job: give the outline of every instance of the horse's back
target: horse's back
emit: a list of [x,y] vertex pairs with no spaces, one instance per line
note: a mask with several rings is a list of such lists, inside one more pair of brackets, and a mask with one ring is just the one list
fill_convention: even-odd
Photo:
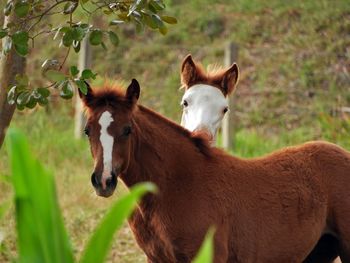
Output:
[[[251,222],[256,222],[246,228],[246,233],[251,229],[259,232],[259,227],[269,234],[260,233],[270,248],[280,247],[284,244],[288,246],[290,240],[304,240],[294,243],[302,247],[311,249],[325,230],[331,218],[330,214],[334,213],[346,215],[344,219],[350,217],[350,205],[348,201],[350,196],[350,153],[338,146],[325,142],[316,141],[282,149],[264,157],[239,161],[235,168],[242,171],[233,176],[241,181],[241,186],[235,190],[247,194],[244,207],[248,207],[252,213],[248,213],[242,225]],[[312,235],[304,236],[309,229],[314,229]],[[345,227],[345,220],[335,224]],[[250,220],[255,215],[261,215],[260,219]],[[255,223],[260,221],[266,226],[262,227]],[[270,255],[275,255],[279,252],[275,251]],[[266,262],[274,258],[267,257]],[[296,246],[295,251],[302,249]],[[256,246],[251,241],[250,246]],[[291,228],[297,231],[290,232]],[[337,220],[341,217],[337,215]]]

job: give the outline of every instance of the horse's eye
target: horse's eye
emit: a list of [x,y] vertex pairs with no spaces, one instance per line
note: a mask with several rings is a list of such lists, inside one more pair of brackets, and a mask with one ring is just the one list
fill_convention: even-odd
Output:
[[127,126],[125,127],[124,127],[123,131],[123,135],[126,136],[130,135],[132,133],[132,129],[131,126]]
[[87,136],[89,136],[89,129],[86,127],[84,130],[84,134]]
[[188,103],[185,99],[183,102],[183,106],[186,107],[188,106]]
[[223,110],[223,114],[227,113],[229,109],[227,108],[229,107],[225,107]]

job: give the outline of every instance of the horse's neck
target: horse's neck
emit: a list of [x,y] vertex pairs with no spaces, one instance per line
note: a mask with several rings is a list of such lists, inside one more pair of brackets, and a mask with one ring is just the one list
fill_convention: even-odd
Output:
[[150,181],[160,186],[165,183],[175,179],[174,177],[179,175],[179,166],[190,166],[201,154],[183,129],[175,124],[161,117],[144,107],[140,107],[135,114],[135,133],[132,142],[132,154],[127,172],[122,178],[128,187],[136,183],[144,181]]

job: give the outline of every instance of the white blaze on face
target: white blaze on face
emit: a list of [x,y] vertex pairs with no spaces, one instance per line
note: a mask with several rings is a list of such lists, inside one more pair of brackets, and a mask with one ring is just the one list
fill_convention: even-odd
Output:
[[227,100],[223,94],[218,88],[211,86],[203,84],[197,84],[188,89],[185,93],[182,100],[183,105],[185,100],[189,106],[184,106],[183,114],[182,116],[181,125],[191,131],[196,131],[200,130],[202,131],[209,132],[213,139],[215,140],[216,134],[219,127],[224,116],[223,110],[228,106]]
[[103,171],[101,181],[103,189],[105,189],[106,185],[106,180],[111,177],[112,167],[112,153],[114,140],[113,136],[110,135],[107,130],[113,120],[112,115],[109,111],[106,111],[102,113],[98,122],[99,123],[101,127],[100,134],[100,141],[102,146],[103,152]]

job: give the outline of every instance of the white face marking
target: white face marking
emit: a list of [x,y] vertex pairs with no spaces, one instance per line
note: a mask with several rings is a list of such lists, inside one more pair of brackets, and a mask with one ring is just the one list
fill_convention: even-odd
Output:
[[102,113],[98,122],[99,123],[101,127],[100,134],[100,141],[102,146],[103,152],[103,169],[102,178],[101,180],[103,189],[105,189],[106,185],[106,180],[111,177],[112,167],[112,152],[113,148],[114,140],[113,136],[110,135],[107,130],[113,120],[112,115],[109,111],[106,111]]
[[199,131],[197,130],[205,131],[211,133],[209,134],[215,141],[216,134],[219,127],[224,116],[223,110],[228,106],[227,100],[223,94],[218,88],[211,86],[203,84],[197,84],[188,89],[185,93],[182,100],[182,105],[186,99],[188,106],[184,108],[182,116],[181,125],[191,131]]

